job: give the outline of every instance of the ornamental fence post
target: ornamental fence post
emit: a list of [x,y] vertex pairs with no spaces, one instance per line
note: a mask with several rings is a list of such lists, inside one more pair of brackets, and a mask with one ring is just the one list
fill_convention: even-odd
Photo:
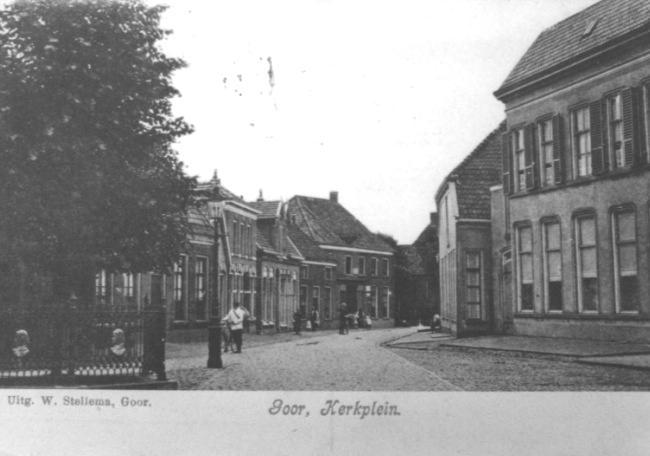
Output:
[[165,330],[166,324],[165,307],[160,303],[156,304],[151,302],[148,296],[145,296],[143,319],[143,328],[144,332],[143,339],[143,363],[142,374],[146,375],[152,372],[156,374],[157,380],[166,381],[165,358]]

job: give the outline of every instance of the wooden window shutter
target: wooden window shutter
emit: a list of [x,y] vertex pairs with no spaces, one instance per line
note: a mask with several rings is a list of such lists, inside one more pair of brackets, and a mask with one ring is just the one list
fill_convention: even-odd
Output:
[[601,174],[606,171],[607,161],[606,154],[603,145],[603,137],[602,110],[603,102],[600,100],[589,104],[590,122],[591,148],[592,172],[595,175]]
[[623,116],[623,140],[624,162],[626,167],[634,165],[636,161],[635,132],[635,123],[634,100],[633,94],[631,88],[626,88],[621,92],[621,96]]
[[562,184],[564,181],[564,161],[565,157],[564,148],[564,126],[561,115],[556,115],[552,117],[553,141],[553,156],[554,178],[555,184]]
[[535,138],[535,129],[534,124],[529,124],[524,127],[524,145],[525,149],[524,153],[525,157],[525,164],[526,166],[525,171],[526,189],[529,190],[536,188],[537,180],[537,172],[535,146],[536,143]]
[[504,194],[508,195],[512,193],[513,187],[512,164],[512,136],[510,131],[506,133],[502,134],[502,156],[503,188]]

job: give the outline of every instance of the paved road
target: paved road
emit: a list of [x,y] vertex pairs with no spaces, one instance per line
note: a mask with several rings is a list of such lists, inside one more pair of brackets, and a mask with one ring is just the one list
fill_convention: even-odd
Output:
[[380,346],[383,342],[413,333],[413,328],[392,328],[383,330],[353,330],[347,335],[340,335],[335,332],[325,332],[317,336],[295,337],[288,341],[247,348],[245,344],[243,354],[223,354],[224,369],[205,369],[206,358],[204,350],[193,354],[184,350],[183,355],[166,361],[170,379],[178,380],[180,389],[247,390],[304,390],[379,391],[383,390],[400,391],[445,391],[460,389],[431,372]]

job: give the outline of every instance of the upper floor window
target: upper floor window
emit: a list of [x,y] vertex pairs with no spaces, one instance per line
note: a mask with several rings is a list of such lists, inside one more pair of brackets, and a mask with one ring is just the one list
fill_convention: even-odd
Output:
[[615,280],[615,290],[616,310],[622,312],[637,312],[639,308],[639,291],[637,257],[636,220],[636,214],[633,208],[619,209],[612,212],[612,224]]
[[325,272],[324,272],[326,281],[327,280],[331,280],[332,278],[332,268],[330,267],[325,267]]
[[239,231],[238,227],[238,223],[237,221],[233,221],[232,225],[231,242],[231,247],[234,253],[237,253],[238,241],[238,235]]
[[608,137],[609,159],[614,168],[621,168],[625,166],[625,157],[623,145],[623,121],[622,98],[620,92],[618,94],[608,97],[606,101],[607,129]]
[[574,155],[574,177],[580,177],[592,175],[591,137],[591,125],[589,108],[585,107],[577,110],[572,113],[572,125],[573,139],[572,144]]
[[555,175],[554,171],[555,165],[554,138],[553,123],[551,118],[538,123],[538,135],[541,169],[541,180],[544,186],[554,185],[555,181]]
[[301,279],[307,279],[309,276],[309,267],[305,265],[306,266],[301,266],[301,275],[300,273]]
[[515,191],[523,191],[526,187],[526,159],[525,148],[524,129],[520,128],[512,132],[513,150],[514,154],[516,175],[515,176],[515,184],[516,186]]
[[359,257],[358,260],[358,274],[361,275],[365,275],[366,271],[365,272],[366,266],[366,261],[365,257]]
[[377,258],[371,258],[370,267],[370,273],[372,276],[376,276],[378,273],[378,262]]
[[348,256],[346,256],[345,259],[345,274],[351,274],[352,272],[352,257]]
[[389,271],[389,260],[384,258],[383,260],[382,258],[382,275],[386,277],[390,276]]

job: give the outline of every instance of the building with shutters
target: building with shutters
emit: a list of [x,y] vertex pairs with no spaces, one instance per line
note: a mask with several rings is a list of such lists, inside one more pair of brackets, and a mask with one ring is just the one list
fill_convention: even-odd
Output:
[[443,327],[458,336],[481,334],[493,331],[491,262],[492,256],[491,215],[491,197],[490,188],[501,182],[501,163],[502,135],[506,129],[503,122],[483,140],[443,181],[435,196],[439,219],[438,230],[440,313]]
[[[338,192],[331,192],[329,199],[303,196],[295,196],[288,201],[289,223],[297,229],[317,247],[319,254],[313,254],[311,249],[305,249],[307,261],[303,265],[301,276],[301,300],[306,306],[307,315],[311,312],[312,306],[319,305],[323,314],[323,305],[327,304],[332,306],[331,318],[337,318],[340,304],[345,302],[347,312],[352,313],[360,310],[374,318],[373,327],[392,326],[394,322],[394,249],[378,236],[372,233],[357,219],[338,202]],[[300,250],[309,245],[295,235]]]
[[503,328],[518,334],[613,339],[650,339],[650,158],[650,3],[645,0],[603,0],[543,31],[512,70],[494,95],[506,105],[507,131],[503,137],[503,188],[494,188],[492,206],[499,209],[493,223],[501,235],[495,241],[494,258],[501,258],[499,266],[494,284],[504,287],[496,292]]

